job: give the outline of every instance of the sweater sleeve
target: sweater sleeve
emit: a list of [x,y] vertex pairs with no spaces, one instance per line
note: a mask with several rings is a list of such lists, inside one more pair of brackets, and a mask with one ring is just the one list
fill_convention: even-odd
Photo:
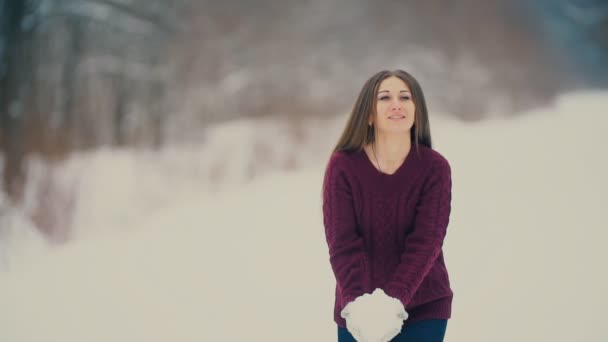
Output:
[[451,169],[446,159],[435,160],[430,170],[430,174],[426,177],[421,196],[417,204],[413,230],[406,238],[404,249],[400,259],[400,263],[395,272],[385,287],[385,292],[390,296],[399,299],[404,306],[408,305],[417,289],[429,272],[441,251],[448,224],[451,207]]
[[344,306],[366,292],[364,278],[368,272],[368,261],[364,249],[364,240],[357,231],[352,192],[348,179],[344,170],[343,160],[337,161],[334,156],[326,169],[323,192],[323,217],[326,239],[329,250],[329,259],[337,284],[341,291],[342,302]]

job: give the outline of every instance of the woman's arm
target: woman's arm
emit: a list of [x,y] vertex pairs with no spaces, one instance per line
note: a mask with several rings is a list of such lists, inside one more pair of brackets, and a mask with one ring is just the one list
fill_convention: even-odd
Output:
[[364,250],[364,242],[356,229],[356,222],[351,187],[346,176],[345,169],[348,165],[345,160],[334,156],[328,165],[325,176],[323,194],[323,217],[327,244],[329,249],[330,263],[343,297],[343,306],[365,293],[365,279],[369,269],[367,257]]
[[424,184],[422,194],[416,208],[416,213],[413,230],[405,239],[405,248],[402,254],[400,263],[392,277],[385,287],[385,291],[389,296],[397,298],[406,306],[411,300],[414,294],[432,267],[441,250],[447,229],[451,207],[451,170],[447,160],[441,158],[434,160]]

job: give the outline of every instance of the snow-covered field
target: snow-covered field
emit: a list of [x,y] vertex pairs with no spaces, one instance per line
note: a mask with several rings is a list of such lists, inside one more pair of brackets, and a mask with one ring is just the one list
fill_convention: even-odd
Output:
[[[325,160],[342,127],[344,118],[328,123],[313,122],[297,141],[291,141],[287,126],[274,123],[235,122],[213,130],[204,145],[172,147],[156,154],[109,150],[78,156],[55,171],[60,184],[71,184],[77,196],[71,242],[51,248],[27,227],[31,225],[17,212],[3,212],[0,245],[0,340],[10,342],[55,341],[336,341],[336,329],[332,319],[334,279],[329,263],[321,216],[320,188]],[[606,217],[608,176],[608,93],[565,94],[555,105],[512,119],[499,119],[467,124],[432,115],[434,147],[450,160],[453,173],[453,211],[444,250],[456,298],[445,341],[608,341],[608,332],[602,325],[608,303],[608,262]]]

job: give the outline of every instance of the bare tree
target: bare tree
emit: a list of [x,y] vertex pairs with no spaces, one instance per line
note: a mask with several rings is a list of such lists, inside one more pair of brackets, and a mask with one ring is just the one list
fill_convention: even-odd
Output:
[[36,187],[41,193],[35,194],[38,203],[32,210],[31,216],[40,229],[61,240],[65,239],[74,199],[73,189],[64,189],[55,179],[54,162],[61,160],[75,150],[105,145],[144,145],[158,147],[163,143],[166,117],[167,69],[167,53],[172,35],[180,28],[179,18],[176,14],[180,1],[169,4],[161,0],[8,0],[0,2],[0,146],[4,156],[3,189],[16,205],[23,201],[26,176],[26,155],[37,153],[50,162],[46,174],[41,176]]
[[23,160],[25,152],[25,144],[23,137],[25,114],[28,110],[29,96],[32,86],[32,56],[31,52],[33,19],[31,4],[33,3],[20,0],[5,0],[0,3],[0,128],[2,140],[0,144],[5,156],[3,179],[3,189],[12,201],[19,203],[23,198],[25,175]]

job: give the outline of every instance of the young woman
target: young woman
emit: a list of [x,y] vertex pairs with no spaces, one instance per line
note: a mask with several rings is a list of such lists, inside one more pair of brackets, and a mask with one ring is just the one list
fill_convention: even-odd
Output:
[[334,320],[338,326],[338,341],[378,342],[383,341],[443,341],[448,320],[451,316],[452,292],[443,256],[442,247],[448,224],[451,206],[451,170],[448,161],[439,153],[432,149],[428,114],[422,90],[416,79],[404,70],[379,71],[365,83],[357,99],[343,133],[332,154],[326,169],[323,187],[323,216],[331,266],[336,278]]

